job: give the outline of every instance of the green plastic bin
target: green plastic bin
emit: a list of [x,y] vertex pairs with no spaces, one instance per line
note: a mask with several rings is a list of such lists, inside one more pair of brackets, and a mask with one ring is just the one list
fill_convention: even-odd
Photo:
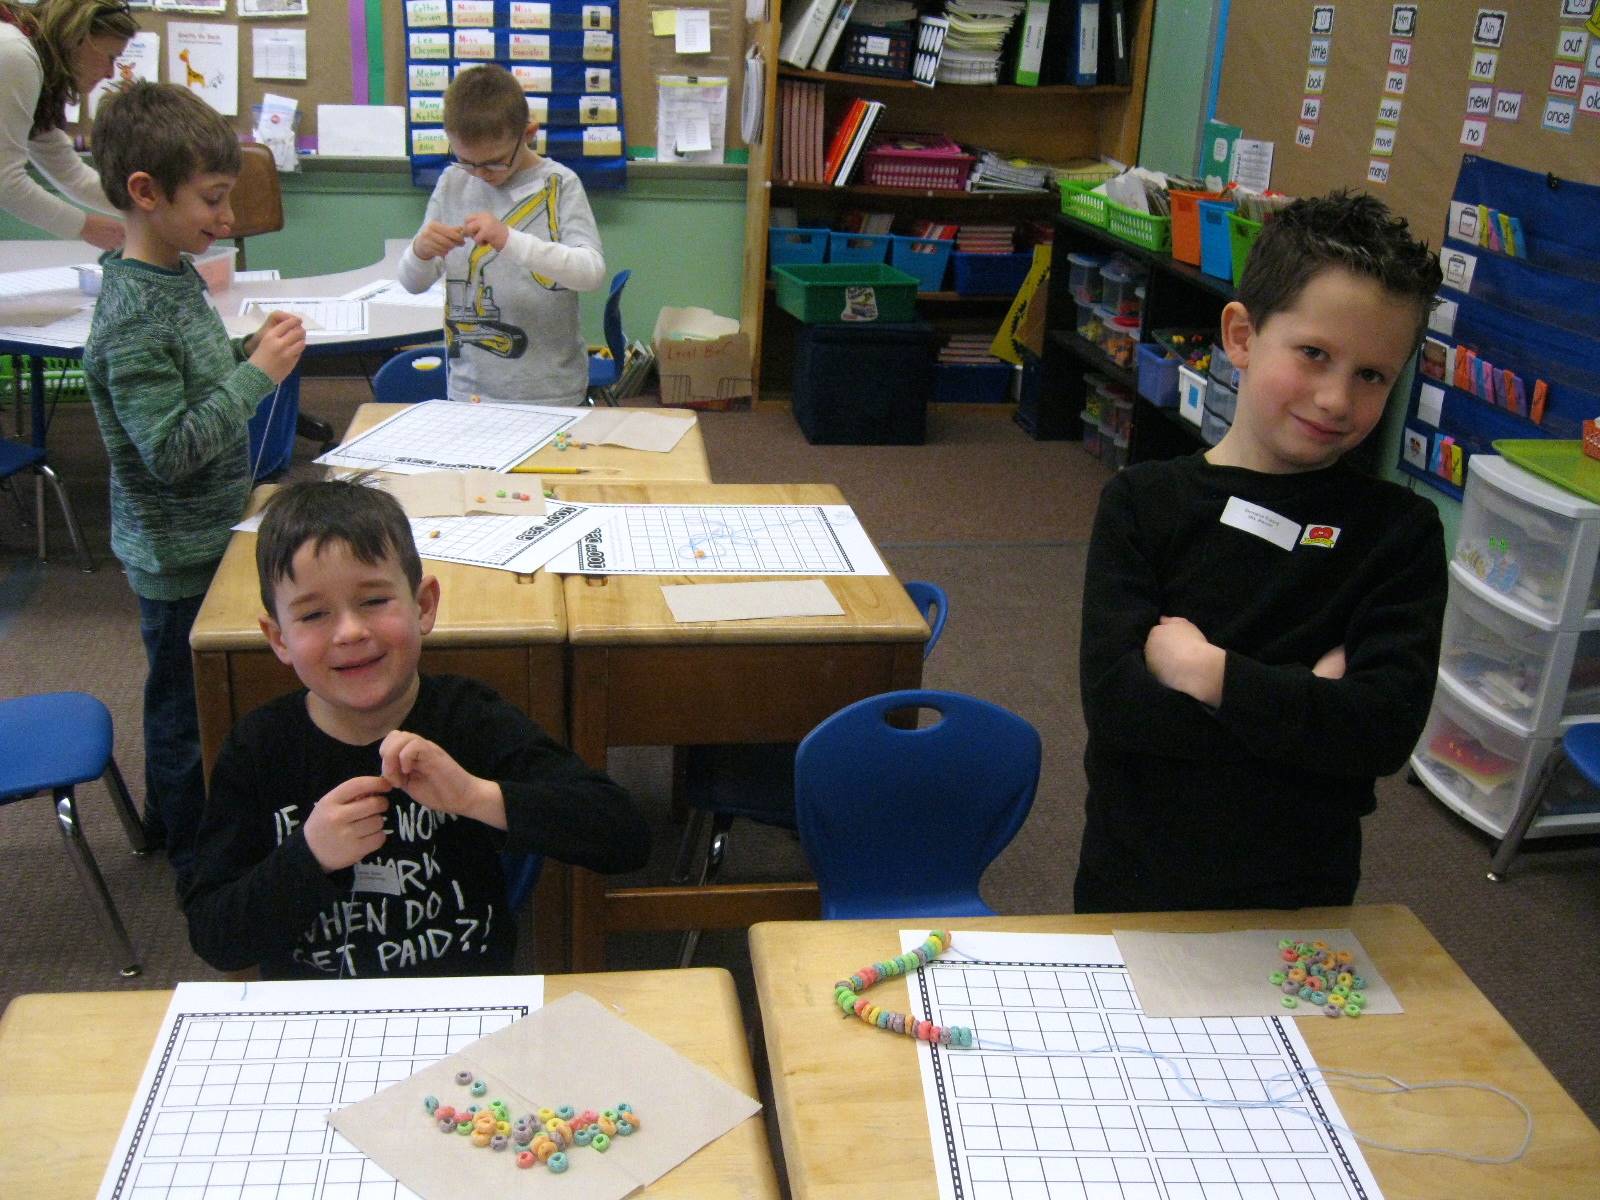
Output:
[[1109,200],[1106,204],[1108,212],[1106,224],[1107,231],[1116,238],[1157,253],[1167,253],[1171,246],[1171,216],[1146,214]]
[[1241,281],[1249,254],[1256,240],[1263,228],[1263,224],[1232,212],[1229,216],[1230,245],[1232,265],[1232,281],[1236,285]]
[[1099,185],[1081,185],[1062,180],[1060,187],[1060,196],[1063,213],[1092,226],[1103,228],[1107,227],[1107,199],[1103,193],[1095,193],[1092,188]]
[[918,278],[882,263],[783,264],[773,268],[778,306],[807,324],[862,323],[905,323],[914,321]]

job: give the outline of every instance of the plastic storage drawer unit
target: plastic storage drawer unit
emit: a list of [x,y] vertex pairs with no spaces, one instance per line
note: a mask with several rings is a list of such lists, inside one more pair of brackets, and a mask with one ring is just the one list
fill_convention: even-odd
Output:
[[808,325],[800,330],[796,348],[792,401],[793,413],[808,442],[815,444],[921,444],[925,439],[927,403],[934,390],[937,335],[932,326],[922,323],[864,326]]
[[[1554,739],[1523,738],[1444,691],[1438,691],[1424,732],[1411,761],[1428,786],[1447,806],[1482,829],[1501,837],[1518,803],[1554,745]],[[1529,836],[1538,836],[1537,830],[1530,830]]]

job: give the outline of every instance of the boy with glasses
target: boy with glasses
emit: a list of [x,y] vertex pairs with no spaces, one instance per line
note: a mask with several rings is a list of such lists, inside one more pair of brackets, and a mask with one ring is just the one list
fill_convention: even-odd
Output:
[[515,401],[553,405],[578,405],[585,399],[588,376],[587,349],[579,332],[578,292],[599,290],[607,276],[600,240],[582,183],[570,169],[535,153],[529,144],[539,125],[530,118],[526,97],[512,73],[496,64],[462,70],[444,93],[444,125],[453,161],[437,181],[422,227],[399,263],[398,280],[412,293],[424,291],[443,275],[446,281],[445,339],[448,350],[448,397],[453,400]]

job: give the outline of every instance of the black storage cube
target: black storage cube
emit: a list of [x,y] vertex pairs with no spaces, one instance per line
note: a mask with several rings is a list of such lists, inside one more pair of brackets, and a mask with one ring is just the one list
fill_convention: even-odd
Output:
[[921,444],[925,441],[926,409],[935,386],[936,333],[928,323],[835,325],[803,325],[797,340],[792,400],[794,416],[808,441],[813,444]]

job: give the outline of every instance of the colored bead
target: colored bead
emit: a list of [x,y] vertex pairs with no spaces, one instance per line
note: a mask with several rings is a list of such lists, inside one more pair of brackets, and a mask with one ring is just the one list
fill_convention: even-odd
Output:
[[435,1117],[444,1120],[454,1120],[456,1114],[453,1107],[446,1105],[440,1105],[434,1112]]
[[1364,1010],[1362,1005],[1347,1001],[1343,1011],[1345,1015],[1353,1018],[1361,1015]]
[[1269,976],[1269,981],[1276,986],[1281,986],[1287,978],[1285,973],[1281,971],[1274,971]]
[[1367,985],[1366,980],[1358,974],[1353,976],[1351,985],[1354,990],[1364,990]]
[[457,1133],[463,1136],[469,1136],[473,1131],[473,1125],[469,1122],[463,1122],[456,1125]]
[[440,1106],[438,1098],[432,1095],[424,1096],[423,1104],[424,1108],[431,1114],[436,1113]]
[[1300,998],[1309,1000],[1314,998],[1318,994],[1308,986],[1302,986],[1298,993]]
[[1347,998],[1336,991],[1327,995],[1326,1002],[1329,1007],[1342,1009],[1345,1005]]
[[439,1118],[436,1123],[440,1131],[446,1133],[454,1132],[456,1126],[453,1120],[448,1118]]
[[473,1083],[473,1074],[469,1071],[463,1070],[457,1072],[455,1076],[455,1082],[459,1085],[464,1086]]
[[576,1110],[570,1105],[563,1105],[556,1109],[556,1116],[565,1122],[570,1122],[576,1114]]
[[502,499],[506,497],[507,493],[504,489],[500,489],[495,492],[496,497]]
[[554,1110],[548,1107],[542,1107],[537,1110],[537,1118],[540,1125],[547,1125],[549,1121],[556,1118],[556,1114]]
[[597,1127],[599,1132],[608,1136],[616,1133],[616,1121],[614,1115],[609,1117],[603,1114],[598,1118]]
[[479,1147],[487,1147],[493,1138],[492,1132],[481,1130],[475,1131],[471,1136],[472,1145]]
[[508,1121],[502,1119],[495,1122],[494,1128],[496,1133],[502,1135],[510,1134],[511,1126]]
[[1280,952],[1294,947],[1294,943],[1292,939],[1285,938],[1279,940],[1277,945]]
[[487,1085],[485,1081],[479,1080],[472,1083],[470,1089],[471,1094],[476,1097],[481,1097],[487,1092]]
[[559,1153],[559,1148],[552,1139],[546,1137],[542,1139],[535,1139],[532,1149],[541,1162],[546,1162]]
[[1349,1003],[1354,1003],[1358,1005],[1364,1005],[1366,998],[1364,992],[1353,988],[1348,995],[1347,999]]
[[1342,1011],[1338,1006],[1328,1005],[1323,1008],[1324,1015],[1331,1017],[1337,1017],[1342,1015]]
[[1284,1008],[1289,1009],[1297,1007],[1298,1002],[1294,996],[1286,995],[1281,998],[1281,1003]]
[[1319,976],[1314,976],[1307,979],[1307,985],[1316,991],[1324,991],[1327,986],[1325,979]]
[[1310,944],[1313,949],[1319,952],[1325,951],[1329,949],[1328,943],[1319,939],[1313,940]]
[[567,1157],[564,1153],[556,1152],[546,1161],[546,1165],[553,1174],[557,1174],[565,1172],[568,1167],[568,1161]]
[[523,1150],[516,1155],[516,1165],[520,1168],[526,1169],[534,1166],[538,1161],[535,1155],[531,1151]]
[[579,1146],[588,1146],[596,1135],[595,1127],[589,1126],[585,1126],[575,1131],[575,1143]]
[[637,1127],[636,1123],[631,1119],[619,1119],[617,1126],[617,1136],[628,1136],[632,1134]]
[[505,1135],[501,1133],[497,1133],[491,1139],[489,1144],[491,1149],[498,1152],[506,1150],[510,1144],[510,1139]]
[[520,1145],[526,1146],[533,1139],[533,1131],[529,1127],[514,1128],[512,1134],[513,1140]]
[[609,1149],[611,1142],[611,1137],[603,1132],[595,1135],[591,1144],[593,1149],[602,1153]]

